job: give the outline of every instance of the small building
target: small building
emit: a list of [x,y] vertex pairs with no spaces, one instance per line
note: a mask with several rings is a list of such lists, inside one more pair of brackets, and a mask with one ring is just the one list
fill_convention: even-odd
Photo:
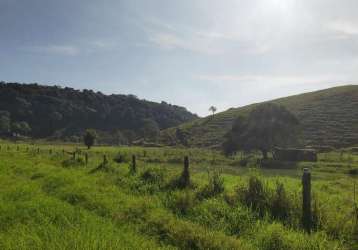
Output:
[[316,162],[317,160],[317,154],[316,150],[310,149],[299,149],[289,148],[285,149],[281,148],[275,148],[273,154],[274,161],[275,160],[280,161],[287,161],[296,162],[303,161]]

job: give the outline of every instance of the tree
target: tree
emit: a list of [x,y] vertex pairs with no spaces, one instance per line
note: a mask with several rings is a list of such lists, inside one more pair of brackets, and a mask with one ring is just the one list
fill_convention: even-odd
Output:
[[127,141],[127,142],[130,146],[136,138],[137,137],[136,133],[132,130],[123,130],[122,133]]
[[117,145],[124,145],[128,143],[128,141],[124,135],[120,130],[116,130],[118,131],[115,131],[113,137],[114,135],[115,140]]
[[158,137],[160,132],[158,124],[153,120],[149,119],[144,119],[143,118],[142,123],[141,133],[144,139],[151,141],[156,141]]
[[6,134],[10,132],[11,125],[11,121],[9,113],[7,112],[0,111],[0,134]]
[[11,124],[11,131],[16,135],[14,136],[23,135],[27,135],[31,132],[31,128],[27,122],[21,121],[23,122],[15,122]]
[[217,110],[218,109],[214,106],[211,106],[209,109],[209,111],[211,111],[213,115],[214,115]]
[[268,158],[268,152],[272,152],[275,147],[282,147],[294,144],[297,138],[299,122],[295,116],[282,106],[271,103],[265,103],[267,104],[262,104],[253,109],[247,117],[239,117],[234,123],[231,131],[226,136],[226,140],[223,145],[225,153],[229,154],[241,150],[246,151],[257,150],[261,151],[264,159]]
[[97,134],[95,130],[91,129],[87,129],[83,138],[84,139],[84,143],[88,148],[89,149],[93,146],[97,137]]
[[188,146],[188,136],[187,132],[182,129],[178,128],[177,128],[175,132],[175,136],[176,138],[179,142],[181,144],[184,146]]

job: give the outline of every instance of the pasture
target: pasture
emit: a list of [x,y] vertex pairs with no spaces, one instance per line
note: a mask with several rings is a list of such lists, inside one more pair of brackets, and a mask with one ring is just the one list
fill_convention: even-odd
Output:
[[[292,169],[262,169],[257,166],[255,154],[244,167],[240,165],[241,157],[228,158],[216,151],[197,149],[122,147],[94,147],[88,150],[78,145],[12,144],[1,140],[0,163],[0,249],[263,249],[358,249],[358,189],[355,171],[358,167],[358,154],[347,150],[319,154],[319,160],[315,163],[302,162]],[[302,190],[301,177],[303,168],[309,168],[312,175],[312,233],[306,233],[302,226]],[[183,171],[183,158],[189,156],[190,185],[184,188],[177,183]],[[132,155],[136,157],[136,167],[133,171]]]

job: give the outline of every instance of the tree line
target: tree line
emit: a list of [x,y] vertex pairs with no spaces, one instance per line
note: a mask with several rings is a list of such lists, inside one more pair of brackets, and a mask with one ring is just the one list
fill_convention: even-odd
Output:
[[143,138],[155,140],[161,129],[172,127],[197,118],[195,114],[189,112],[183,107],[169,104],[165,102],[158,103],[139,99],[133,95],[123,95],[117,94],[107,95],[87,89],[81,90],[76,90],[72,88],[56,86],[44,86],[36,84],[25,84],[0,82],[0,136],[29,136],[35,138],[47,138],[74,141],[80,141],[86,129],[90,128],[97,131],[99,141],[113,144],[130,142],[138,138]]

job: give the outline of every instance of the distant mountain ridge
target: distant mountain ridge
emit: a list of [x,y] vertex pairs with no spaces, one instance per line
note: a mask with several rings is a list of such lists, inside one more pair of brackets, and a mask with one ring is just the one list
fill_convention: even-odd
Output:
[[[77,90],[68,87],[46,86],[35,84],[25,84],[0,82],[0,115],[8,116],[12,123],[23,121],[29,124],[31,128],[30,136],[37,138],[43,138],[50,137],[62,139],[81,135],[85,129],[92,128],[104,133],[110,138],[115,131],[120,131],[125,136],[134,138],[141,137],[144,132],[146,126],[152,129],[163,129],[196,119],[197,115],[191,113],[183,107],[169,104],[164,102],[158,103],[139,99],[133,95],[121,95],[117,94],[107,95],[89,90]],[[7,121],[8,118],[2,120]]]
[[[295,114],[300,121],[302,133],[302,140],[305,145],[317,145],[339,147],[358,145],[358,85],[348,85],[346,86],[336,87],[318,91],[306,93],[268,101],[282,105]],[[170,144],[172,140],[176,140],[177,128],[180,130],[180,134],[185,134],[188,146],[205,147],[219,146],[223,141],[223,137],[231,128],[233,122],[238,116],[247,114],[256,104],[250,105],[238,108],[232,108],[226,111],[210,116],[185,123],[177,127],[164,130],[161,134],[161,138],[162,142]]]

